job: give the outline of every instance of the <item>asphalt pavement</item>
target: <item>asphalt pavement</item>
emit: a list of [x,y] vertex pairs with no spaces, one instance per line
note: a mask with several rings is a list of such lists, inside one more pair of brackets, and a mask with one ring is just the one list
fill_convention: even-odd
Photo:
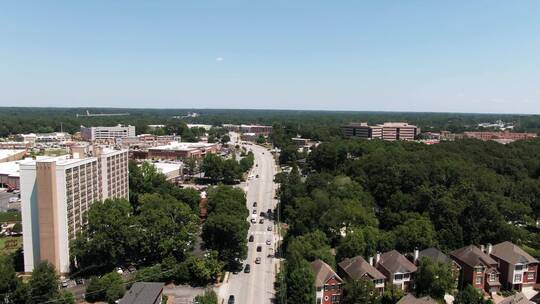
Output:
[[[250,264],[251,268],[250,273],[240,272],[236,274],[229,273],[228,279],[218,289],[219,296],[226,304],[230,295],[234,295],[236,304],[260,304],[272,303],[275,295],[274,284],[277,268],[279,261],[271,256],[275,253],[279,236],[274,222],[265,217],[263,225],[259,223],[260,218],[260,212],[265,212],[269,209],[274,210],[277,202],[274,198],[275,194],[274,175],[276,171],[275,161],[272,155],[266,148],[255,145],[247,145],[246,148],[251,149],[255,157],[255,164],[250,175],[254,176],[243,185],[247,193],[247,205],[250,215],[246,220],[250,220],[253,209],[257,210],[257,220],[255,224],[250,223],[250,228],[247,237],[254,235],[254,242],[248,242],[248,256],[243,265]],[[260,265],[254,262],[258,256],[261,260]],[[256,247],[261,245],[261,252],[257,252]],[[253,202],[257,202],[257,206],[253,207]],[[270,245],[265,244],[270,239]],[[271,226],[271,232],[267,228]]]

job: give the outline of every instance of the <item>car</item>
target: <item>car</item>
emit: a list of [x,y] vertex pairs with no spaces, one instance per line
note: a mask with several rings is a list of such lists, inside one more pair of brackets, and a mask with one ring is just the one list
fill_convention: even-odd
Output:
[[80,278],[76,278],[75,281],[77,285],[81,285],[84,284],[84,279]]
[[259,175],[257,173],[256,178],[259,178]]
[[254,202],[253,205],[253,207],[257,207],[257,202]]
[[250,264],[246,264],[244,269],[244,273],[250,273]]
[[234,295],[230,295],[228,299],[228,302],[226,303],[230,304],[234,304],[235,303],[235,299]]
[[262,246],[257,246],[256,250],[257,252],[261,252],[262,250]]
[[272,209],[267,209],[267,214],[271,214],[272,213]]
[[257,264],[260,264],[261,262],[261,258],[259,257],[258,256],[255,260],[256,265]]
[[256,219],[255,218],[251,218],[250,222],[251,220],[251,223],[255,223],[254,224],[256,223]]
[[254,237],[255,236],[251,235],[249,237],[249,242],[253,242],[254,241]]
[[8,199],[8,203],[14,203],[18,202],[19,198],[17,197],[11,197]]
[[63,288],[67,288],[69,285],[69,281],[68,279],[64,279],[63,281],[62,279],[62,286]]
[[261,218],[259,221],[260,224],[264,224],[264,219]]
[[260,212],[260,216],[263,217],[265,217],[266,214],[264,212]]
[[267,229],[267,231],[272,231],[272,226],[268,226]]
[[269,245],[271,245],[271,241],[269,238],[267,241],[266,239],[266,244]]
[[252,214],[257,214],[257,210],[255,209],[254,208]]

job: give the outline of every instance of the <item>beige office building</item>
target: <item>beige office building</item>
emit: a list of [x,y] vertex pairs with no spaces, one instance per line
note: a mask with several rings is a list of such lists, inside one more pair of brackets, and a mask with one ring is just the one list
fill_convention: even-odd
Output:
[[70,264],[69,251],[69,241],[74,239],[85,225],[85,214],[94,202],[110,198],[128,198],[128,150],[98,150],[95,157],[77,158],[72,158],[68,156],[41,158],[36,160],[22,161],[20,165],[21,211],[22,211],[24,262],[25,272],[31,272],[36,264],[43,260],[47,260],[55,266],[59,273],[68,273]]
[[406,123],[398,122],[386,122],[382,124],[370,126],[366,123],[351,123],[341,127],[344,136],[350,138],[381,139],[389,141],[398,140],[414,140],[416,136],[420,133],[420,129],[417,126]]

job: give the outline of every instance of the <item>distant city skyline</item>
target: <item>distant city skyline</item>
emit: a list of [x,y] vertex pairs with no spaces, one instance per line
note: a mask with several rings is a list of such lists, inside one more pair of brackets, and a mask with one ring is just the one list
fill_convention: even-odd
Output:
[[240,1],[197,1],[191,3],[171,1],[125,1],[115,2],[29,1],[3,2],[0,6],[0,103],[4,106],[148,108],[209,108],[434,112],[540,114],[540,20],[537,16],[540,6],[538,1],[503,2],[485,1],[379,1],[375,2],[349,1],[330,2],[300,0],[266,2]]

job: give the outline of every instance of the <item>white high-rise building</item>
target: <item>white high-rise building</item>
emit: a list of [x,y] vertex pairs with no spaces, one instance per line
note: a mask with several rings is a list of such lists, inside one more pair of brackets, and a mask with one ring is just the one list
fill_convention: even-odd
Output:
[[36,264],[43,260],[47,260],[54,265],[60,274],[69,273],[70,260],[69,255],[69,241],[74,239],[85,224],[85,214],[93,203],[110,198],[128,198],[128,150],[107,150],[97,149],[95,157],[79,158],[69,158],[69,156],[40,158],[36,160],[22,161],[20,165],[20,181],[23,234],[24,264],[25,272],[31,272]]

